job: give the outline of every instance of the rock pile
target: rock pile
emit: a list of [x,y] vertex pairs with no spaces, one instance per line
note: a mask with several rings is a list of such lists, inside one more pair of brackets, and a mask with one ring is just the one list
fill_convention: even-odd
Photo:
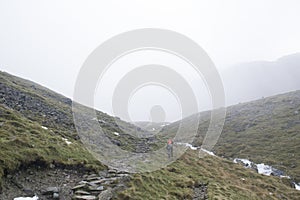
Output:
[[82,181],[78,182],[72,189],[73,193],[73,195],[72,199],[77,200],[108,200],[112,198],[114,193],[119,190],[121,190],[125,188],[125,183],[130,180],[130,177],[128,173],[124,172],[118,172],[113,169],[111,169],[107,171],[101,171],[98,175],[96,174],[86,175],[84,176]]
[[206,200],[208,199],[207,188],[208,187],[206,183],[203,183],[199,181],[195,184],[194,189],[194,193],[193,200]]

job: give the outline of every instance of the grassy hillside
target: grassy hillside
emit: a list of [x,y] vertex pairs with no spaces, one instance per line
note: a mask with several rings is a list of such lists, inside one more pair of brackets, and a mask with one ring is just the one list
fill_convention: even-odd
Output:
[[[0,72],[0,169],[0,180],[4,173],[10,172],[24,166],[37,162],[43,165],[47,166],[51,163],[66,165],[71,165],[92,168],[103,168],[104,166],[92,156],[83,146],[76,131],[73,120],[72,109],[72,101],[69,99],[33,82],[16,77],[4,72]],[[143,150],[143,151],[151,149],[146,145],[142,145],[149,139],[137,139],[128,133],[135,131],[142,133],[146,131],[134,125],[108,115],[100,111],[96,111],[97,119],[101,125],[104,132],[110,138],[112,142],[124,149],[137,152]],[[63,138],[72,143],[69,146]],[[80,106],[80,108],[87,110],[92,109]],[[145,146],[148,148],[140,149],[138,146]],[[113,132],[117,132],[121,135],[117,136]]]
[[284,171],[291,176],[296,179],[297,182],[300,182],[300,91],[299,91],[289,93],[235,106],[229,108],[227,114],[226,121],[222,135],[219,141],[215,147],[215,152],[219,155],[227,157],[239,157],[248,158],[258,163],[266,163]]
[[[226,114],[225,123],[222,133],[216,145],[213,150],[217,155],[232,159],[237,157],[250,159],[256,163],[263,163],[268,164],[284,171],[296,181],[300,183],[300,91],[296,91],[262,99],[229,107]],[[210,120],[210,112],[204,112],[199,114],[201,117],[198,132],[193,143],[196,146],[200,146],[206,133]],[[176,133],[178,126],[181,122],[176,122],[164,128],[160,135],[163,142],[167,138]],[[183,120],[183,125],[188,136],[190,124],[195,122],[196,118],[192,116]]]
[[189,150],[178,160],[171,165],[161,170],[150,173],[136,174],[130,183],[129,188],[123,191],[118,194],[118,199],[171,199],[193,199],[198,187],[202,185],[207,186],[208,199],[227,199],[238,200],[273,199],[300,199],[300,192],[290,187],[287,179],[281,179],[277,177],[269,177],[258,174],[252,170],[243,168],[242,166],[235,164],[230,161],[217,157],[209,156],[199,159],[198,155],[198,151],[193,151]]
[[[30,165],[49,167],[51,163],[57,166],[65,166],[90,169],[101,169],[105,167],[90,154],[83,146],[74,126],[71,100],[32,82],[1,72],[0,74],[0,179],[6,174]],[[126,189],[117,194],[117,199],[193,199],[197,193],[208,195],[209,199],[299,199],[300,192],[292,188],[288,179],[263,176],[225,159],[209,156],[199,159],[197,151],[187,151],[181,158],[168,167],[151,173],[135,174]],[[231,107],[228,109],[225,126],[220,139],[214,150],[219,155],[230,158],[239,157],[249,158],[255,162],[263,162],[283,170],[298,181],[299,175],[299,132],[300,92],[294,92]],[[97,120],[101,125],[104,132],[113,143],[124,149],[136,152],[145,152],[162,147],[168,138],[176,133],[179,122],[171,124],[167,126],[155,125],[157,129],[162,129],[158,135],[148,138],[134,138],[130,133],[136,131],[140,134],[146,134],[152,130],[153,126],[144,129],[96,110]],[[194,145],[200,146],[209,122],[210,112],[201,113],[201,120],[198,134],[194,141]],[[188,135],[190,124],[196,119],[192,116],[185,119],[183,124]],[[90,108],[80,106],[77,108],[90,112]]]
[[[62,137],[61,135],[57,134],[51,129],[45,129],[38,123],[27,119],[21,115],[6,107],[0,104],[0,136],[1,134],[0,143],[0,178],[6,173],[19,169],[21,167],[25,167],[29,165],[35,165],[45,167],[47,167],[51,164],[67,166],[76,166],[80,168],[100,169],[105,167],[101,163],[93,158],[88,151],[84,149],[80,142],[75,140],[70,137]],[[66,140],[71,143],[67,144]]]

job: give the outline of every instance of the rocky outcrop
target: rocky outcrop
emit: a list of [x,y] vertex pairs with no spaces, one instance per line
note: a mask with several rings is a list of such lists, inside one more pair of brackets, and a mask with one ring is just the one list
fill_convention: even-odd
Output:
[[74,194],[72,198],[72,199],[79,200],[81,199],[86,200],[92,200],[96,199],[103,200],[107,200],[111,199],[116,192],[125,188],[125,184],[130,180],[130,175],[124,172],[118,172],[112,169],[105,172],[102,171],[100,174],[93,174],[85,176],[83,180],[77,183],[77,185],[72,188]]
[[3,192],[0,195],[0,199],[12,199],[20,197],[33,197],[35,196],[42,200],[52,199],[75,200],[92,200],[97,199],[106,200],[110,199],[119,191],[126,189],[126,185],[131,179],[131,175],[124,172],[118,172],[112,169],[100,171],[96,173],[81,171],[74,169],[63,169],[55,168],[43,169],[29,168],[29,169],[5,176]]
[[41,96],[20,90],[20,89],[1,83],[0,84],[0,103],[3,104],[11,109],[15,110],[19,112],[28,119],[41,122],[41,124],[50,127],[57,127],[58,125],[66,129],[75,131],[75,128],[73,124],[73,119],[71,115],[71,109],[64,111],[60,107],[60,110],[57,106],[46,100]]

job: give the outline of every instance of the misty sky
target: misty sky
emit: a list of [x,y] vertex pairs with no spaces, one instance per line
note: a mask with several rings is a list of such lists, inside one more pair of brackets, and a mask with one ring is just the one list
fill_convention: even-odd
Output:
[[[180,1],[172,0],[155,0],[147,1],[135,0],[117,1],[113,0],[107,1],[32,1],[12,0],[6,1],[0,0],[0,70],[8,72],[34,81],[72,98],[75,80],[82,64],[90,53],[99,45],[106,40],[117,34],[134,29],[143,28],[158,28],[169,29],[184,34],[199,44],[209,55],[219,70],[224,70],[237,63],[259,60],[275,60],[282,56],[300,52],[300,28],[299,24],[300,14],[300,0],[254,0],[244,1],[234,0],[222,1],[210,0],[205,1],[199,0]],[[160,100],[157,96],[151,101],[138,91],[133,98],[136,102],[130,105],[132,119],[137,120],[146,120],[152,104],[159,104]],[[163,89],[147,87],[147,92],[152,94],[157,92],[166,100],[160,103],[166,106],[165,112],[172,111],[174,115],[167,116],[167,121],[178,119],[177,113],[181,109],[176,105],[176,99],[161,91]],[[130,61],[122,60],[115,67],[114,75],[115,82],[107,82],[105,100],[97,105],[99,109],[110,113],[109,100],[109,94],[113,91],[113,87],[123,72],[118,73],[117,66],[124,65]],[[180,63],[159,54],[156,61],[167,62],[175,65]],[[139,55],[134,64],[145,64],[146,58],[139,62],[144,55]],[[206,109],[210,101],[200,95],[204,103],[201,108]],[[195,90],[203,87],[200,82]],[[154,52],[149,58],[157,56]],[[193,77],[190,81],[195,81]]]

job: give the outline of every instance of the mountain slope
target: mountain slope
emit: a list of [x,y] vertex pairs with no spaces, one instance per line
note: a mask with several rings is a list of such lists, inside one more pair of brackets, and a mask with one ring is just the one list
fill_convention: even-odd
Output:
[[[236,158],[246,158],[255,162],[268,164],[282,170],[292,177],[296,182],[300,182],[300,91],[296,91],[250,102],[228,107],[226,115],[225,122],[222,133],[218,141],[213,150],[217,155],[231,159]],[[210,120],[210,112],[204,112],[199,114],[201,115],[198,132],[194,140],[193,145],[200,147],[205,136]],[[165,127],[160,134],[163,140],[175,134],[180,123],[184,124],[187,135],[189,131],[189,123],[194,123],[196,118],[192,116]]]
[[129,188],[123,191],[118,194],[118,199],[171,199],[227,199],[238,200],[243,199],[247,200],[272,199],[300,199],[300,192],[290,187],[287,179],[284,178],[280,179],[276,177],[269,177],[258,174],[252,170],[243,168],[243,167],[228,160],[208,155],[203,158],[198,157],[198,151],[194,151],[188,150],[181,158],[169,166],[157,171],[149,173],[136,174],[129,184]]
[[[78,169],[94,169],[98,170],[106,168],[90,154],[83,146],[76,132],[72,117],[71,106],[72,102],[66,98],[32,82],[1,72],[0,79],[0,178],[9,174],[14,175],[14,171],[23,169],[29,166],[38,166],[42,168],[48,168],[52,165],[57,166],[69,166]],[[290,186],[290,180],[285,178],[269,177],[263,176],[225,159],[209,156],[199,159],[198,152],[189,150],[178,160],[169,166],[151,173],[134,174],[128,186],[122,186],[124,189],[115,194],[115,199],[222,199],[299,199],[300,193]],[[97,111],[98,122],[102,123],[104,131],[113,143],[127,150],[138,152],[146,152],[165,145],[165,138],[174,133],[178,124],[171,124],[163,127],[161,133],[154,138],[140,138],[136,138],[130,135],[131,131],[138,131],[142,134],[148,133],[140,128],[116,118],[109,116],[104,113]],[[210,114],[206,111],[203,123],[200,126],[200,133],[194,141],[194,145],[201,143],[202,133]],[[233,108],[232,114],[239,124],[240,119]],[[226,125],[230,131],[236,128],[241,129],[234,124],[232,126]],[[232,145],[232,155],[238,154]],[[148,144],[148,139],[152,139],[152,143]],[[82,106],[82,110],[90,109]],[[220,144],[219,151],[223,150]],[[118,132],[118,136],[113,133]]]
[[[18,169],[20,167],[30,165],[33,163],[38,162],[46,166],[52,163],[59,165],[79,165],[83,167],[100,169],[104,167],[101,163],[94,158],[83,146],[76,131],[73,120],[72,109],[72,101],[69,99],[33,82],[16,77],[4,72],[0,72],[0,133],[1,137],[0,142],[0,180],[3,175]],[[142,150],[137,146],[146,143],[147,139],[136,139],[128,133],[136,131],[144,133],[142,129],[131,124],[110,116],[97,110],[96,112],[98,120],[105,123],[102,125],[102,129],[112,141],[114,143],[124,149],[137,152]],[[123,137],[116,137],[114,132],[118,132]],[[83,109],[92,110],[83,106],[78,106]]]
[[221,74],[223,81],[225,89],[227,105],[233,105],[242,102],[258,99],[260,98],[283,93],[296,90],[300,88],[300,82],[299,78],[300,72],[300,53],[296,53],[294,54],[288,55],[280,58],[274,61],[258,61],[245,63],[241,63],[224,70]]

